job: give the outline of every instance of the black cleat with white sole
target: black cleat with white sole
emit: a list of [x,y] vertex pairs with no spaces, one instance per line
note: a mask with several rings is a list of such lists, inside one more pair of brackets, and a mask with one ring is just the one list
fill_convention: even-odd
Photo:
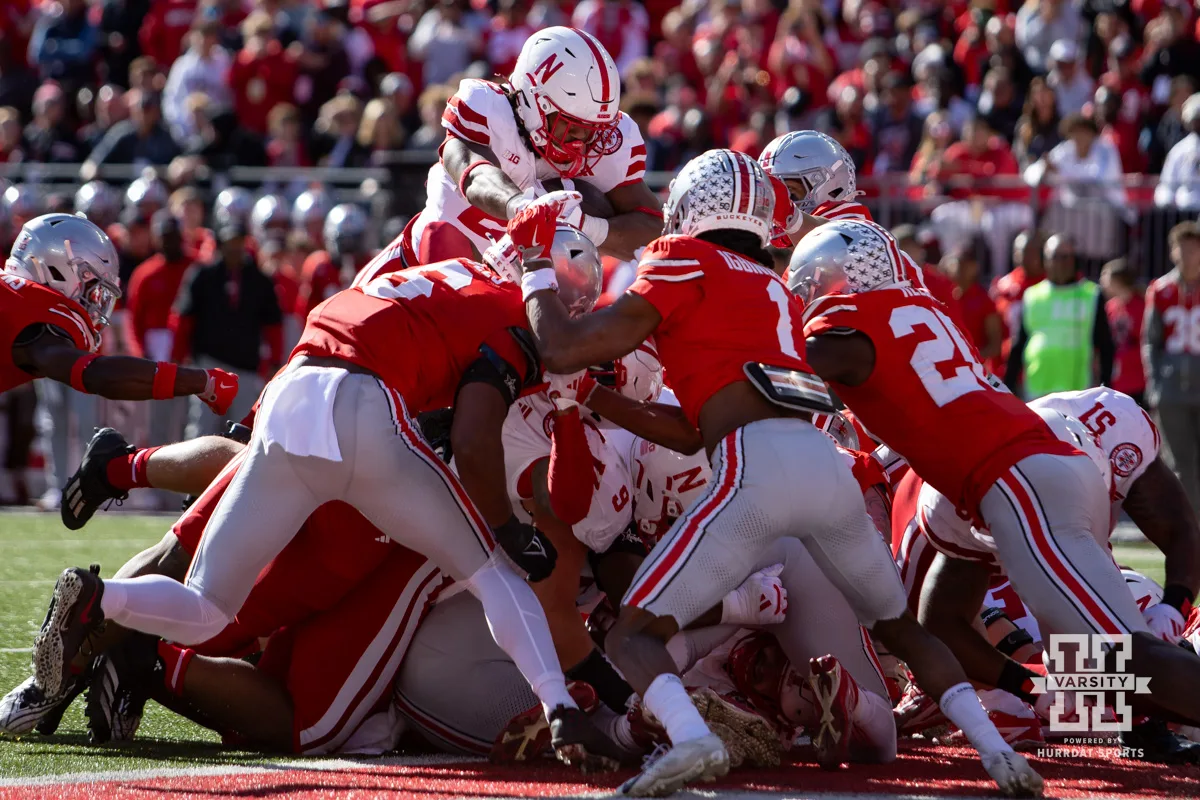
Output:
[[122,501],[128,497],[128,492],[117,489],[110,484],[107,477],[107,466],[112,459],[128,455],[136,450],[119,431],[107,427],[97,430],[86,449],[80,466],[63,487],[60,512],[63,524],[70,530],[78,530],[85,526],[95,512],[105,503],[113,500]]
[[87,673],[79,675],[72,675],[65,694],[58,696],[47,696],[31,677],[0,699],[0,732],[12,735],[22,735],[34,730],[44,735],[51,735],[56,731],[63,715],[72,702],[86,687]]
[[94,744],[132,740],[140,724],[146,702],[156,684],[162,684],[162,675],[157,649],[158,638],[138,632],[96,658],[93,664],[93,676],[88,691],[85,713],[88,725],[89,740]]
[[553,710],[549,717],[552,748],[559,760],[568,765],[578,768],[584,773],[609,772],[617,770],[626,755],[610,738],[597,728],[585,712],[577,707],[559,706]]
[[34,643],[32,658],[35,682],[48,697],[61,694],[71,678],[71,664],[87,637],[98,629],[104,618],[100,605],[104,585],[98,574],[100,568],[94,565],[92,570],[69,568],[62,573],[56,583],[49,610]]

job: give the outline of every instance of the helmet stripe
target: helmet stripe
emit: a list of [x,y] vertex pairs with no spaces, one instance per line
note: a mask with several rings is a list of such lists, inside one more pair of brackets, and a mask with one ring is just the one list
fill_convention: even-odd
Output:
[[751,178],[750,170],[746,162],[748,156],[739,153],[734,156],[738,173],[737,183],[740,189],[740,197],[737,206],[737,213],[747,214],[752,206],[752,202],[754,187],[754,182]]
[[607,67],[602,49],[598,42],[589,34],[583,30],[573,29],[584,41],[590,49],[599,67],[601,80],[601,88],[602,96],[599,100],[604,103],[609,103],[614,101],[610,94],[610,81]]

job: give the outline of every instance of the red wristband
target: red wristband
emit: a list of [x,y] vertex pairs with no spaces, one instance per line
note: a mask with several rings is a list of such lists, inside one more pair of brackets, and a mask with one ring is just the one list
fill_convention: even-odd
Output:
[[80,358],[73,364],[70,377],[70,386],[81,393],[90,393],[84,384],[83,379],[84,370],[96,359],[100,357],[98,354],[89,354]]
[[460,194],[465,198],[466,194],[465,182],[468,176],[475,168],[486,165],[491,165],[491,163],[485,160],[483,161],[475,161],[468,165],[462,172],[458,181],[457,187]]
[[170,362],[157,362],[152,387],[152,400],[167,400],[175,397],[175,385],[178,366]]

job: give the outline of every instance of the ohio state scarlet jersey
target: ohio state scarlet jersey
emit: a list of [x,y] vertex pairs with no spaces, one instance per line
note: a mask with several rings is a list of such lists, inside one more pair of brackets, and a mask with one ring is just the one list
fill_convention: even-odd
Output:
[[[443,112],[442,123],[449,135],[470,143],[489,148],[499,160],[498,166],[522,190],[529,189],[537,181],[561,178],[555,168],[530,149],[505,90],[499,83],[465,78]],[[419,221],[414,226],[413,237],[418,240],[425,223],[437,220],[448,222],[464,233],[481,253],[495,240],[506,234],[505,220],[491,216],[470,204],[439,162],[430,169],[427,181],[427,203]],[[621,147],[610,155],[602,157],[589,173],[576,176],[606,193],[617,187],[643,180],[646,163],[646,147],[638,127],[627,114],[618,111],[618,128],[622,137]]]
[[455,393],[466,368],[480,357],[479,348],[486,343],[525,379],[529,360],[507,329],[528,327],[520,288],[480,265],[462,258],[432,265],[385,273],[331,297],[312,311],[292,358],[300,354],[339,358],[369,369],[403,397],[410,415],[453,405]]
[[[605,552],[616,538],[628,527],[632,518],[632,488],[630,474],[623,455],[588,415],[583,415],[584,432],[594,461],[595,489],[585,518],[571,527],[574,536],[596,553]],[[507,484],[516,515],[524,522],[533,522],[523,502],[532,499],[532,468],[537,461],[550,458],[554,406],[543,392],[519,398],[509,410],[503,429]]]
[[34,380],[34,376],[17,366],[13,361],[13,346],[21,332],[32,325],[43,324],[51,325],[64,332],[78,349],[87,352],[94,352],[99,348],[100,337],[83,308],[56,291],[13,274],[0,272],[0,350],[0,393]]
[[831,295],[817,299],[805,312],[805,336],[858,332],[870,338],[875,350],[874,367],[868,379],[857,387],[831,381],[831,388],[873,434],[904,458],[917,474],[970,514],[978,517],[978,503],[1000,474],[1025,457],[1038,453],[1070,455],[1079,452],[1056,438],[1043,421],[1018,398],[989,382],[974,350],[943,308],[929,293],[907,286],[849,295]]
[[829,220],[841,220],[852,219],[874,221],[868,208],[864,205],[853,200],[847,201],[829,200],[817,206],[811,215]]
[[1057,411],[1081,421],[1091,430],[1112,464],[1114,511],[1128,494],[1133,484],[1159,455],[1161,441],[1156,426],[1143,409],[1129,396],[1104,386],[1087,390],[1056,393],[1039,398],[1029,404],[1031,408],[1045,408]]
[[627,291],[639,295],[653,305],[663,318],[654,334],[665,375],[688,419],[696,426],[701,407],[714,393],[735,382],[746,380],[744,365],[750,361],[812,374],[804,359],[804,338],[800,326],[803,307],[773,270],[725,248],[691,237],[672,235],[653,240],[641,257],[635,282]]
[[1200,290],[1183,291],[1176,269],[1150,283],[1146,295],[1146,309],[1154,309],[1162,318],[1165,353],[1174,355],[1179,354],[1200,355]]
[[[320,303],[347,287],[340,265],[335,264],[326,250],[319,250],[309,255],[302,265],[294,314],[304,319]],[[369,262],[358,259],[353,266],[356,273]]]

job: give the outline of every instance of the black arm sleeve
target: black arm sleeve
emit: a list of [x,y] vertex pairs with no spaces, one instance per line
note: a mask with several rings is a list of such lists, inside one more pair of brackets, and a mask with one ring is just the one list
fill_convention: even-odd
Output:
[[494,386],[501,394],[507,405],[511,406],[524,390],[539,383],[542,371],[531,336],[527,330],[519,328],[509,328],[504,336],[481,345],[479,349],[479,357],[465,370],[458,389],[469,383],[480,382]]
[[1096,316],[1093,328],[1093,345],[1098,358],[1098,377],[1100,385],[1107,386],[1111,384],[1115,351],[1115,346],[1105,307],[1105,299],[1102,292],[1098,294]]
[[1015,393],[1019,385],[1023,369],[1023,356],[1028,337],[1025,327],[1022,314],[1021,323],[1013,338],[1005,374],[1005,383],[1008,388]]

